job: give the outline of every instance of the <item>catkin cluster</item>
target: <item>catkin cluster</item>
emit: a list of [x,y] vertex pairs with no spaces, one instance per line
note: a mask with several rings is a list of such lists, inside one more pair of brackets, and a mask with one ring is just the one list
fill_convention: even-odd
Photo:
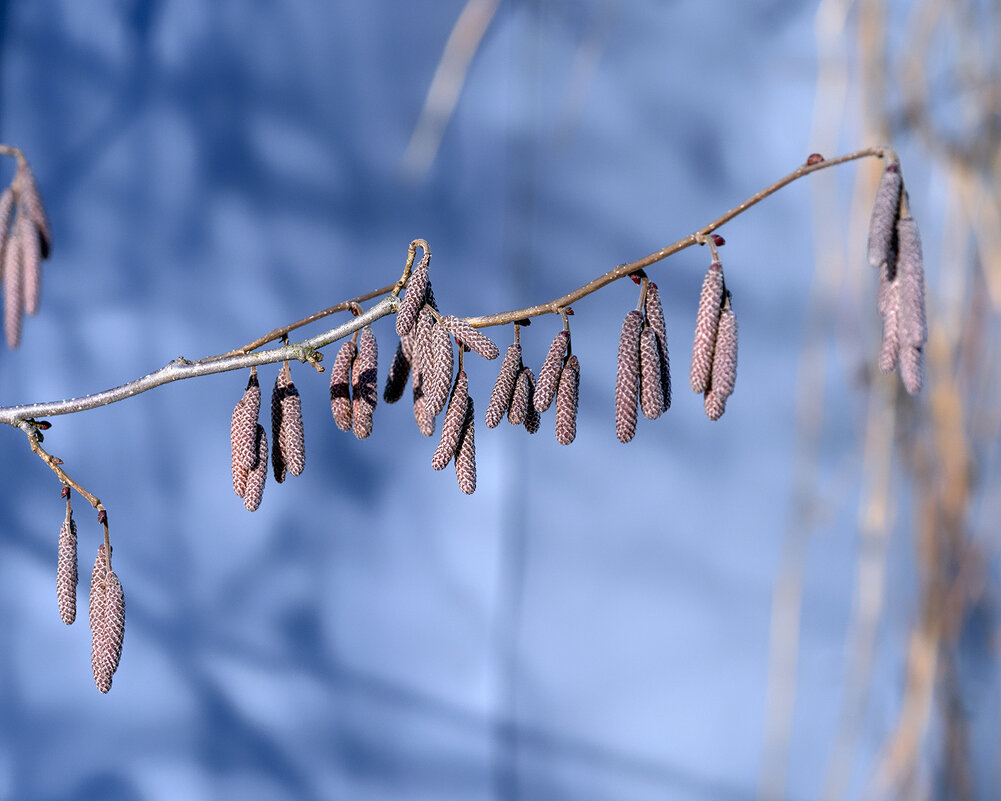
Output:
[[[92,637],[92,670],[96,686],[103,693],[108,693],[121,658],[125,620],[125,602],[121,583],[111,567],[111,553],[105,544],[108,540],[107,512],[99,506],[98,520],[104,527],[105,541],[100,544],[93,568],[89,604],[89,619]],[[60,617],[65,624],[72,624],[76,620],[78,573],[78,534],[72,511],[69,485],[63,485],[62,494],[66,501],[66,513],[58,536],[56,579],[56,592]]]
[[735,386],[737,363],[737,321],[731,305],[731,294],[726,290],[722,267],[719,261],[713,261],[704,279],[696,319],[690,377],[690,385],[693,391],[704,395],[704,406],[706,414],[711,420],[718,420],[725,411],[726,403]]
[[[231,457],[234,492],[243,499],[247,511],[256,511],[262,500],[268,469],[269,450],[265,429],[258,421],[261,404],[261,391],[255,366],[251,371],[244,394],[235,406],[231,419]],[[305,466],[304,435],[300,396],[291,378],[289,364],[285,362],[279,372],[274,385],[271,404],[273,449],[271,459],[276,482],[282,483],[290,472],[294,477],[300,475]]]
[[18,165],[13,181],[0,195],[0,268],[3,280],[3,312],[4,330],[8,347],[15,348],[20,344],[23,314],[35,315],[39,306],[41,282],[41,262],[49,256],[51,249],[51,237],[47,217],[31,170],[22,156],[18,156]]
[[671,406],[671,381],[665,317],[657,285],[644,278],[639,307],[627,313],[621,330],[618,350],[615,401],[615,415],[616,435],[620,442],[627,443],[634,437],[639,408],[648,419],[655,420]]
[[338,428],[344,431],[353,431],[357,439],[365,439],[371,435],[373,428],[373,417],[378,398],[377,393],[378,345],[371,327],[366,325],[357,333],[357,339],[348,340],[340,348],[331,369],[330,390],[331,413]]
[[919,233],[910,212],[898,163],[892,162],[885,167],[878,187],[871,216],[868,243],[868,261],[879,273],[878,309],[883,321],[883,333],[879,361],[880,369],[889,373],[898,366],[906,390],[911,394],[919,392],[923,383],[924,367],[924,345],[927,340],[923,259]]

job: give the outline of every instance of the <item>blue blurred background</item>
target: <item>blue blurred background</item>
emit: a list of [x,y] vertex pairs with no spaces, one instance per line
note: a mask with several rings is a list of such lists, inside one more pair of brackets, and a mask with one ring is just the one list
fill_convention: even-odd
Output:
[[[267,488],[261,510],[249,515],[231,491],[227,421],[247,378],[235,373],[178,383],[113,406],[55,420],[45,444],[106,505],[129,613],[123,659],[108,697],[93,688],[86,617],[67,629],[57,617],[54,588],[55,544],[63,512],[57,483],[13,429],[2,433],[0,529],[0,799],[749,799],[758,791],[766,736],[770,622],[783,533],[796,527],[796,380],[814,257],[809,185],[801,181],[725,227],[722,257],[741,327],[741,369],[725,418],[711,424],[686,386],[695,304],[709,254],[694,248],[650,269],[664,296],[676,384],[674,408],[625,447],[615,440],[612,410],[617,333],[637,289],[622,281],[575,305],[572,333],[582,367],[579,435],[570,449],[555,443],[551,412],[534,438],[509,426],[477,432],[479,487],[471,498],[428,465],[435,443],[419,436],[406,403],[378,407],[370,441],[337,431],[329,416],[326,375],[293,365],[304,408],[308,468],[300,478]],[[810,151],[817,68],[813,2],[502,1],[474,55],[455,110],[428,171],[408,173],[402,160],[446,41],[465,2],[87,2],[6,2],[0,20],[0,140],[23,147],[45,197],[55,238],[39,316],[26,322],[21,349],[0,354],[2,404],[74,397],[133,379],[173,359],[222,353],[293,319],[397,279],[411,238],[430,241],[435,294],[444,312],[471,316],[542,302],[687,234],[801,163]],[[867,305],[858,349],[820,350],[830,386],[814,484],[823,498],[804,559],[795,702],[788,756],[788,798],[815,796],[841,708],[857,561],[862,398],[855,378],[876,360],[875,316]],[[888,598],[850,787],[861,787],[898,709],[916,558],[908,540],[891,540]],[[522,333],[526,361],[537,369],[560,322],[542,317]],[[78,501],[82,574],[88,576],[101,529]],[[497,367],[474,358],[467,369],[481,411]],[[392,319],[377,323],[383,372],[396,346]],[[878,172],[866,162],[832,181],[841,208],[857,171]],[[930,186],[918,166],[908,173],[917,209]],[[997,680],[985,683],[987,708],[997,710]],[[838,147],[875,145],[855,130]],[[511,330],[490,331],[503,348]]]

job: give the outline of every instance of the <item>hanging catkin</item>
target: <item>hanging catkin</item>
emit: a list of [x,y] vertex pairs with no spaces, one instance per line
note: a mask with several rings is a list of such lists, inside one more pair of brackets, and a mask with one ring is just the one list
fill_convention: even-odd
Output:
[[78,581],[77,536],[76,525],[71,512],[67,511],[66,517],[61,527],[58,543],[57,578],[57,598],[60,615],[63,622],[68,625],[74,622],[76,615],[76,593]]
[[496,359],[499,355],[499,350],[495,343],[484,334],[464,320],[451,315],[445,315],[441,320],[439,324],[467,348],[484,358],[490,360]]
[[47,259],[51,251],[51,236],[49,224],[33,174],[27,162],[19,159],[18,167],[13,185],[17,194],[21,211],[32,223],[38,239],[41,258]]
[[466,494],[473,494],[476,487],[476,474],[474,424],[474,409],[472,396],[468,396],[464,423],[457,448],[454,461],[457,480],[460,490]]
[[521,365],[522,351],[519,343],[512,343],[506,352],[499,371],[485,414],[485,423],[488,428],[494,428],[499,424],[510,407],[515,388],[518,372]]
[[426,378],[426,397],[427,411],[435,417],[443,410],[448,399],[454,366],[454,356],[451,338],[447,329],[439,323],[433,326],[428,338],[422,369]]
[[261,394],[256,371],[252,371],[244,394],[235,406],[231,419],[231,454],[234,492],[242,498],[245,494],[247,475],[257,462],[256,429],[260,406]]
[[352,421],[354,433],[358,439],[364,439],[371,435],[373,424],[373,415],[378,401],[378,377],[377,373],[378,353],[377,341],[370,326],[366,325],[361,330],[358,342],[358,352],[352,367]]
[[443,470],[456,454],[466,417],[468,392],[468,380],[464,370],[460,370],[455,379],[442,427],[441,440],[432,457],[431,466],[436,470]]
[[105,554],[105,547],[103,542],[99,547],[92,575],[90,603],[90,620],[92,635],[92,668],[96,686],[103,693],[107,693],[111,688],[113,676],[119,666],[124,635],[125,613],[124,593],[117,575],[109,569]]
[[663,407],[665,411],[670,408],[672,396],[669,353],[668,348],[666,322],[657,284],[649,281],[647,288],[647,293],[645,303],[645,316],[647,324],[654,332],[656,336],[661,364],[662,392],[664,400]]
[[510,405],[508,411],[508,421],[514,425],[521,425],[525,422],[529,407],[529,402],[534,386],[534,375],[529,367],[523,366],[518,373]]
[[725,411],[726,403],[734,388],[737,368],[737,323],[735,315],[727,300],[726,308],[721,312],[713,359],[710,386],[705,395],[705,412],[711,420],[718,420]]
[[41,263],[40,238],[31,220],[22,211],[19,215],[14,234],[20,241],[21,248],[23,293],[24,311],[30,315],[35,315],[39,308],[41,285]]
[[15,230],[9,237],[3,253],[3,279],[4,297],[3,301],[4,329],[7,343],[9,348],[17,348],[20,342],[23,311],[23,276],[21,266],[21,239],[16,234],[16,225]]
[[427,253],[413,269],[397,313],[396,328],[398,335],[402,336],[412,331],[417,320],[420,311],[426,301],[429,285],[429,263],[430,257]]
[[560,375],[563,368],[564,358],[568,348],[570,339],[569,331],[561,330],[556,334],[538,374],[535,387],[534,400],[536,409],[540,412],[544,412],[548,410],[556,394],[560,381]]
[[271,408],[272,420],[272,467],[276,480],[280,483],[284,481],[287,471],[294,476],[299,476],[305,467],[304,434],[300,396],[291,378],[289,365],[285,363],[278,373],[273,391]]
[[617,363],[617,370],[615,400],[615,413],[616,435],[620,442],[628,443],[635,434],[640,373],[640,363],[639,342],[643,316],[639,310],[629,310],[624,320],[620,336]]
[[354,340],[347,340],[341,346],[331,368],[330,391],[331,413],[338,428],[343,431],[350,431],[352,426],[351,381],[351,369],[357,353],[357,346]]
[[724,278],[721,263],[712,262],[703,282],[697,314],[693,346],[690,379],[690,386],[694,392],[703,393],[708,389],[711,376],[713,356],[724,290]]
[[878,268],[886,261],[893,261],[893,254],[896,236],[896,228],[902,192],[902,179],[898,164],[891,162],[884,168],[877,190],[870,219],[867,249],[867,257],[871,266]]
[[556,416],[555,433],[557,441],[563,445],[568,445],[574,441],[576,434],[576,422],[578,406],[579,382],[579,361],[576,355],[571,355],[562,369],[560,375],[559,384],[556,396]]
[[411,368],[411,360],[413,333],[404,334],[399,340],[396,351],[388,372],[383,394],[384,401],[391,404],[399,401],[405,391]]
[[260,424],[256,424],[255,433],[255,442],[258,457],[255,466],[248,472],[245,491],[243,496],[245,508],[249,511],[255,511],[259,508],[263,495],[268,469],[268,448],[265,430]]
[[665,407],[664,396],[664,385],[662,371],[662,360],[656,334],[651,327],[645,327],[641,333],[640,340],[640,400],[643,413],[646,418],[652,420],[657,419],[663,412]]

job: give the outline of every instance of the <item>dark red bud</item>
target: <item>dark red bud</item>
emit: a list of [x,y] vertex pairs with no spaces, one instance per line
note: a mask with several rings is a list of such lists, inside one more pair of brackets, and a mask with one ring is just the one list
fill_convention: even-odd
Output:
[[725,245],[725,239],[721,236],[717,234],[712,234],[711,237],[714,243],[717,247],[721,247]]
[[521,326],[530,326],[532,321],[528,318],[524,318],[524,319],[516,321],[515,324]]
[[634,283],[634,284],[639,285],[641,282],[641,274],[634,273],[629,276]]
[[98,520],[99,524],[106,525],[107,523],[107,512],[104,508],[98,511]]
[[68,498],[70,495],[70,487],[64,485],[61,490],[61,498],[64,499]]
[[570,307],[565,307],[563,311],[568,316],[574,316],[574,310]]
[[806,161],[806,165],[810,166],[824,161],[824,157],[818,153],[813,153],[809,155]]
[[56,465],[60,465],[64,464],[63,460],[60,458],[52,455],[51,459],[52,463]]
[[43,420],[44,421],[36,421],[35,426],[40,430],[47,430],[51,428],[51,422]]

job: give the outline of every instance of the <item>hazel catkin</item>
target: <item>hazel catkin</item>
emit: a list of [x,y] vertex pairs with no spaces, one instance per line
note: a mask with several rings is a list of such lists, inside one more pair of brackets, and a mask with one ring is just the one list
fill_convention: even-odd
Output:
[[724,279],[722,267],[719,262],[713,262],[708,270],[703,282],[696,319],[690,376],[690,385],[693,391],[702,394],[708,389],[711,377],[712,362],[724,290]]
[[620,336],[618,353],[615,398],[615,413],[616,435],[620,442],[628,443],[635,434],[640,373],[640,362],[639,343],[642,324],[642,313],[634,309],[628,312],[624,320]]
[[76,593],[78,581],[77,536],[77,529],[71,513],[67,512],[66,517],[61,527],[58,542],[57,577],[57,599],[60,616],[63,622],[68,625],[74,622],[76,615]]
[[563,445],[569,445],[574,441],[576,434],[576,423],[578,407],[579,383],[579,361],[577,355],[571,355],[560,373],[559,384],[556,396],[556,416],[555,433],[557,441]]
[[468,396],[465,418],[454,460],[457,480],[460,490],[467,495],[473,494],[476,488],[476,474],[474,424],[474,409],[472,396]]
[[902,192],[902,178],[898,163],[891,162],[884,168],[876,193],[870,219],[867,249],[867,258],[871,266],[878,268],[886,261],[892,261],[896,237],[896,229]]
[[377,341],[370,326],[366,325],[361,330],[358,341],[358,351],[352,366],[352,423],[355,436],[359,439],[364,439],[371,435],[373,424],[373,415],[378,401],[378,377],[377,373],[378,353]]
[[464,425],[467,411],[468,385],[467,375],[464,370],[459,370],[454,383],[443,423],[440,442],[432,457],[431,464],[433,469],[438,470],[444,469],[456,454]]
[[357,346],[354,340],[349,339],[343,343],[338,351],[331,369],[330,386],[330,399],[332,416],[338,428],[343,431],[349,431],[352,427],[351,376],[352,367],[357,353]]
[[496,344],[487,336],[464,320],[451,315],[443,316],[439,324],[464,346],[484,358],[490,360],[496,359],[499,355],[499,350]]
[[511,404],[519,369],[521,365],[522,351],[520,344],[516,342],[511,344],[505,354],[485,413],[485,423],[488,428],[493,428],[497,426],[507,412]]
[[569,331],[561,330],[556,334],[538,374],[535,387],[534,400],[536,409],[540,412],[547,411],[556,395],[559,384],[565,356],[569,347],[570,337]]

